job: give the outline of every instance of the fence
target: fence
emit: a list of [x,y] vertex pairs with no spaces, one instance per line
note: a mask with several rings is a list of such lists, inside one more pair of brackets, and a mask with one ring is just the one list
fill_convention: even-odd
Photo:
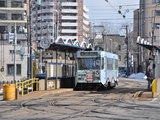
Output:
[[23,95],[30,93],[28,92],[38,91],[39,89],[39,79],[38,78],[34,78],[32,79],[31,79],[23,81],[15,81],[17,82],[9,81],[11,82],[5,81],[7,82],[4,81],[0,82],[0,90],[2,88],[4,84],[16,84],[16,87],[18,95],[25,96]]

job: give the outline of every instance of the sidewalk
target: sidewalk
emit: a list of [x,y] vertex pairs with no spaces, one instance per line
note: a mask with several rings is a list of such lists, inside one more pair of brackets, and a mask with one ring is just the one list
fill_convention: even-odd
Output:
[[41,91],[35,91],[23,96],[19,96],[18,100],[24,100],[38,98],[45,96],[50,95],[61,93],[69,92],[73,91],[73,89],[69,89],[65,88],[67,89],[63,88],[65,89],[57,89],[53,90]]

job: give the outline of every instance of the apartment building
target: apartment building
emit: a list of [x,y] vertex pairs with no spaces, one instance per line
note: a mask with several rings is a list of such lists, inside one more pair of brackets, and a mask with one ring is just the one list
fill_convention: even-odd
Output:
[[32,36],[32,41],[36,43],[37,45],[37,42],[40,43],[40,41],[44,41],[48,40],[49,42],[53,42],[57,39],[63,38],[61,39],[66,40],[68,39],[82,41],[87,40],[90,36],[91,35],[90,33],[91,29],[90,24],[87,20],[89,18],[87,14],[89,10],[86,7],[83,2],[83,0],[36,0],[31,0],[32,7],[31,10],[31,15],[32,31],[33,29]]
[[147,40],[157,46],[160,46],[160,0],[140,0],[140,9],[137,11],[139,12],[137,18],[138,19],[139,17],[139,35]]
[[16,56],[16,80],[23,80],[27,78],[27,55],[28,57],[27,48],[27,14],[25,13],[28,13],[27,1],[23,0],[0,0],[0,81],[6,80],[10,81],[13,80],[14,68],[14,48],[13,44],[14,40],[14,33],[16,33],[17,33],[16,38],[17,36],[16,48],[15,52]]

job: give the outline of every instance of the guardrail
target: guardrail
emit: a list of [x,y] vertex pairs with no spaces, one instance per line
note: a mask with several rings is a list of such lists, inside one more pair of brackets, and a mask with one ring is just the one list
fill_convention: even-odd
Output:
[[0,81],[0,88],[3,88],[3,85],[8,84],[15,84],[16,86],[18,96],[19,95],[24,96],[24,95],[34,91],[38,91],[39,89],[39,79],[37,78],[33,78],[28,80],[22,81],[18,81],[14,82],[12,81],[8,82],[10,81]]
[[38,78],[35,78],[21,82],[16,82],[15,85],[16,83],[16,87],[18,90],[19,95],[21,92],[21,96],[25,96],[23,95],[30,93],[28,92],[38,91],[39,89],[39,79]]

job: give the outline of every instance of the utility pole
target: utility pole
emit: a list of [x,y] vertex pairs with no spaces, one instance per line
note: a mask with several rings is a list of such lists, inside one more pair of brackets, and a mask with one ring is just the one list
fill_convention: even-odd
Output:
[[15,83],[16,81],[16,51],[17,37],[17,30],[16,26],[17,27],[15,22],[14,31],[14,43],[13,41],[14,45],[13,43],[14,49],[14,68],[13,79]]
[[127,47],[127,54],[126,52],[127,56],[127,75],[128,77],[130,72],[129,65],[129,51],[128,38],[128,25],[125,26],[126,32],[126,42],[125,40]]
[[[29,9],[29,13],[27,14],[26,12],[27,22],[27,34],[28,48],[28,55],[27,62],[28,60],[28,65],[27,78],[30,79],[31,77],[31,63],[32,65],[31,58],[31,51],[32,53],[31,48],[31,42],[30,29],[30,23],[31,25],[30,21],[31,23],[30,18],[30,9]],[[29,8],[30,7],[30,0],[28,4],[29,4]]]

